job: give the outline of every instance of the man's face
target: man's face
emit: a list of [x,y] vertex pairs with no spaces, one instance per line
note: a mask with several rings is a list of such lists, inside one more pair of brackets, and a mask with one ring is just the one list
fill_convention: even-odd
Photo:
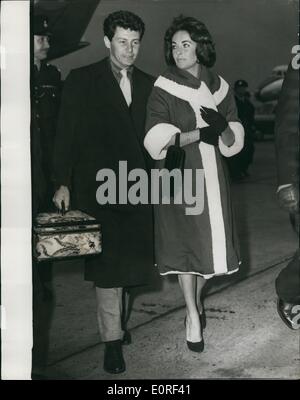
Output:
[[41,61],[47,58],[47,54],[50,47],[49,42],[48,36],[46,36],[34,35],[34,58],[40,61]]
[[105,46],[109,49],[110,53],[110,57],[113,62],[122,69],[127,68],[132,65],[133,65],[136,59],[139,52],[140,44],[140,33],[129,29],[125,29],[120,27],[117,27],[114,35],[111,42],[107,36],[104,37]]

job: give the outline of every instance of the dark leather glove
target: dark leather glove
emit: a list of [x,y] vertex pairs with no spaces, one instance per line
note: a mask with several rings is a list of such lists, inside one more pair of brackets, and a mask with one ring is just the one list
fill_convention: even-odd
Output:
[[210,108],[204,107],[203,105],[200,110],[201,116],[202,118],[209,126],[214,128],[218,135],[220,135],[225,131],[228,126],[228,123],[224,117],[218,112]]
[[299,211],[299,189],[294,185],[289,185],[291,186],[284,187],[277,193],[278,199],[278,200],[280,207],[287,211],[291,213],[295,213]]
[[218,144],[219,136],[214,127],[208,126],[209,127],[199,128],[198,127],[200,134],[200,143],[201,141],[203,142],[214,146],[218,146]]

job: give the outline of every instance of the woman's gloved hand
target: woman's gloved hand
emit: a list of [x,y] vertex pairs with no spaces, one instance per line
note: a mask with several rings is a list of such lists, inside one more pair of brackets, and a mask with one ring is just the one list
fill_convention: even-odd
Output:
[[219,136],[214,127],[208,126],[209,127],[199,128],[198,128],[200,133],[200,137],[199,141],[202,142],[215,146],[218,146]]
[[210,108],[209,108],[202,106],[200,110],[201,116],[204,121],[212,128],[216,131],[217,135],[221,135],[226,129],[228,127],[228,123],[224,117],[218,112]]

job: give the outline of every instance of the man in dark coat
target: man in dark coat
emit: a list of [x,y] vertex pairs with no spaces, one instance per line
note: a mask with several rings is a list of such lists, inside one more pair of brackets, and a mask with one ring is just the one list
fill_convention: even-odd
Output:
[[[293,227],[299,237],[299,70],[293,68],[290,63],[282,88],[279,100],[277,107],[275,125],[275,141],[277,157],[278,184],[279,186],[277,192],[280,206],[290,214],[290,219]],[[300,329],[300,277],[299,248],[290,263],[281,271],[276,280],[276,290],[278,297],[277,308],[280,316],[289,328],[294,329]]]
[[121,322],[123,287],[142,285],[152,282],[154,277],[153,244],[153,225],[151,205],[132,205],[125,201],[118,201],[114,204],[99,205],[96,198],[96,193],[100,183],[95,180],[99,170],[110,169],[116,176],[116,191],[119,195],[119,185],[126,185],[127,173],[123,170],[119,173],[119,161],[127,162],[128,172],[134,169],[150,170],[151,162],[143,146],[146,104],[153,85],[153,78],[133,65],[138,54],[144,31],[144,22],[132,12],[118,11],[109,15],[104,22],[104,42],[109,51],[109,57],[91,65],[71,71],[65,83],[54,155],[55,180],[58,187],[53,199],[59,209],[63,200],[67,210],[71,206],[82,210],[95,217],[102,224],[103,244],[102,255],[86,261],[85,278],[95,282],[97,302],[97,316],[101,338],[105,343],[104,369],[110,373],[119,373],[125,371],[125,364],[122,353],[122,340],[124,333]]
[[[46,60],[49,47],[49,38],[50,34],[47,17],[42,15],[35,15],[33,23],[33,57],[34,61],[31,72],[31,147],[32,169],[32,212],[34,220],[38,212],[44,212],[54,208],[51,199],[53,192],[53,184],[51,174],[51,167],[58,114],[61,85],[61,74],[55,66],[48,64]],[[46,365],[47,357],[49,328],[54,304],[51,287],[52,263],[46,262],[39,264],[33,260],[33,343],[32,373],[33,380],[42,376]]]

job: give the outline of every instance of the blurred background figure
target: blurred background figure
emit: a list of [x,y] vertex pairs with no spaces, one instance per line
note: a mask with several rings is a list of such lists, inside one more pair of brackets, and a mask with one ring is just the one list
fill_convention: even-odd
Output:
[[[51,34],[49,30],[47,17],[42,15],[35,15],[33,26],[33,64],[31,74],[31,150],[32,172],[32,207],[33,221],[39,212],[49,211],[53,206],[52,202],[53,188],[51,173],[51,169],[53,149],[59,105],[61,86],[61,74],[55,66],[47,64],[46,59],[50,47],[49,38]],[[48,349],[48,338],[52,312],[54,304],[51,286],[52,276],[52,263],[46,262],[39,264],[33,260],[33,340],[32,379],[42,379],[46,364]]]
[[239,118],[244,128],[245,133],[244,146],[240,153],[232,157],[226,159],[232,180],[239,180],[249,176],[248,169],[253,160],[254,152],[254,123],[255,109],[250,100],[250,94],[248,91],[248,83],[244,80],[240,79],[235,82],[234,87],[235,100]]
[[[277,196],[280,206],[289,213],[291,222],[294,230],[299,235],[299,71],[290,64],[287,74],[285,78],[277,107],[275,125],[275,142],[277,158],[278,184]],[[300,279],[299,248],[295,254],[291,262],[281,271],[276,280],[276,291],[278,298],[277,307],[280,317],[287,326],[292,329],[300,329]]]
[[268,135],[274,140],[274,130],[276,109],[284,78],[287,71],[288,65],[278,65],[273,68],[269,76],[268,76],[260,83],[255,91],[254,97],[255,115],[255,124],[254,139],[257,141],[263,141]]

